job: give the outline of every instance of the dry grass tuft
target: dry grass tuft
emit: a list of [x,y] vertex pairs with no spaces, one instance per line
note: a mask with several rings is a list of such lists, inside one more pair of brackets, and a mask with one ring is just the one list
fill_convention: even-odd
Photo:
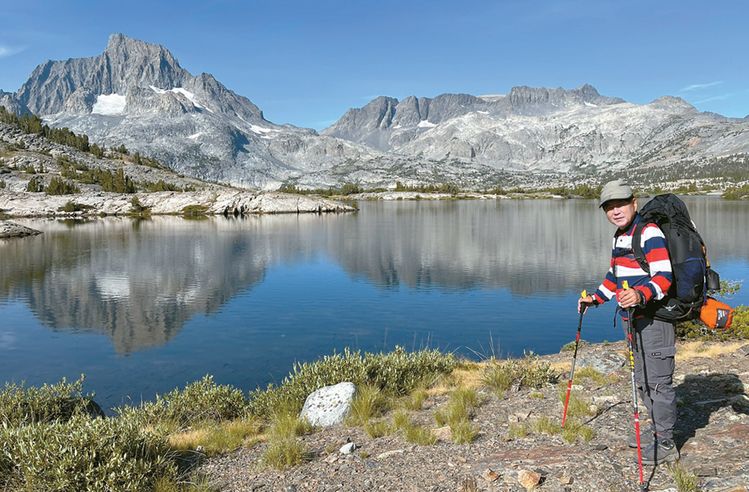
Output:
[[677,345],[676,361],[684,361],[696,358],[713,358],[734,353],[745,345],[747,345],[746,342],[713,343],[702,341],[693,341]]
[[194,450],[201,445],[206,455],[210,456],[231,451],[243,446],[250,446],[260,440],[261,422],[256,419],[244,419],[217,423],[194,429],[170,435],[168,439],[171,448],[178,451],[189,451]]

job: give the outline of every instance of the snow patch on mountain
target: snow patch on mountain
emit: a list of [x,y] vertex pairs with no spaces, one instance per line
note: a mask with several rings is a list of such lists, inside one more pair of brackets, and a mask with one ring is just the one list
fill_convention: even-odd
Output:
[[91,111],[93,114],[108,115],[119,115],[123,113],[125,109],[127,100],[125,95],[121,95],[114,93],[116,94],[98,95]]

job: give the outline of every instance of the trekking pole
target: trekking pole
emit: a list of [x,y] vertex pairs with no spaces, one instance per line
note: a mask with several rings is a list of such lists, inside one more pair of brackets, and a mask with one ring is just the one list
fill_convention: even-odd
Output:
[[[562,429],[564,427],[566,419],[571,390],[574,374],[577,354],[581,333],[581,329],[583,318],[586,308],[581,306],[579,317],[579,321],[577,329],[573,359],[568,381],[561,425]],[[587,297],[587,293],[585,289],[581,293],[581,298]]]
[[[632,318],[633,312],[632,308],[627,308],[627,337],[632,389],[632,397],[634,416],[635,435],[636,439],[639,474],[639,483],[641,490],[647,490],[647,485],[644,481],[643,474],[642,451],[640,435],[640,427],[639,416],[638,399],[635,379],[634,358],[634,353],[636,345],[635,331]],[[623,290],[629,289],[628,281],[623,281]]]

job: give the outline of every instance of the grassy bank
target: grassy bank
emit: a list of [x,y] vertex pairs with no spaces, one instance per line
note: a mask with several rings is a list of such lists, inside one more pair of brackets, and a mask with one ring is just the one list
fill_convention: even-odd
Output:
[[[312,458],[299,436],[317,431],[297,417],[306,396],[318,388],[344,381],[354,382],[358,389],[345,425],[359,428],[373,438],[391,435],[417,446],[430,446],[440,439],[462,445],[473,442],[479,431],[474,417],[489,398],[502,400],[523,391],[527,398],[563,398],[568,367],[555,366],[536,356],[507,360],[488,359],[480,363],[462,360],[435,350],[411,352],[398,348],[394,352],[373,354],[350,351],[329,355],[311,363],[297,364],[281,383],[247,393],[237,388],[218,384],[209,376],[135,407],[127,406],[115,409],[115,415],[105,419],[93,401],[94,395],[83,392],[84,379],[31,388],[9,383],[0,391],[0,490],[129,490],[184,491],[213,490],[207,480],[196,474],[196,467],[204,458],[263,443],[261,465],[285,470]],[[570,402],[567,427],[561,428],[556,416],[541,415],[510,425],[510,438],[538,435],[557,436],[569,443],[590,441],[595,433],[586,423],[597,411],[579,391]],[[686,324],[678,328],[681,336],[695,340],[680,347],[680,357],[710,357],[714,350],[704,341],[749,338],[749,307],[739,307],[731,331],[699,333]],[[607,377],[590,368],[581,368],[576,374],[576,380],[598,386],[609,384]],[[423,420],[425,400],[432,402],[427,407],[432,423]]]

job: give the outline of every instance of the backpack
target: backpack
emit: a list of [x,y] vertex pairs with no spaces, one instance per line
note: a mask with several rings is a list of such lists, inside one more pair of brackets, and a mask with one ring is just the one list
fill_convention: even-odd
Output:
[[632,246],[635,258],[642,269],[650,275],[650,270],[641,246],[641,237],[644,226],[650,223],[657,224],[664,234],[672,266],[673,282],[664,299],[648,304],[646,313],[656,319],[670,322],[691,320],[699,317],[701,309],[708,299],[708,291],[717,290],[721,287],[718,273],[711,270],[705,244],[691,219],[687,208],[683,201],[673,194],[661,194],[651,199],[640,211],[643,220],[636,226],[633,233]]

